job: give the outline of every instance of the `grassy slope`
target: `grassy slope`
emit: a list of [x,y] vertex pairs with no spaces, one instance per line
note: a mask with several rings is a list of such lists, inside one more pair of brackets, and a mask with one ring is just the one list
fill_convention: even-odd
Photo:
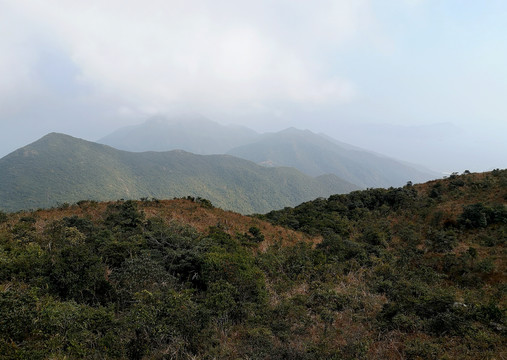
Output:
[[70,203],[86,199],[100,200],[137,199],[144,197],[169,198],[187,196],[199,196],[209,199],[217,206],[245,213],[260,212],[291,205],[314,198],[354,190],[355,186],[336,177],[322,181],[307,176],[294,169],[286,168],[267,169],[244,160],[225,155],[201,156],[181,151],[134,153],[121,151],[102,145],[59,134],[50,134],[40,140],[16,151],[0,160],[0,208],[11,211],[30,208],[47,207],[66,202]]
[[[352,300],[340,311],[332,310],[336,328],[334,346],[365,346],[364,352],[359,351],[352,355],[368,358],[452,359],[501,358],[506,354],[507,265],[507,170],[496,170],[489,173],[454,175],[447,179],[391,190],[375,189],[334,196],[326,200],[311,201],[292,208],[271,212],[261,218],[310,234],[325,237],[321,247],[327,255],[339,262],[347,270],[345,275],[324,284],[333,294]],[[294,287],[285,288],[272,276],[274,297],[293,301],[296,288],[298,296],[311,297],[315,287],[308,280],[297,282]],[[464,216],[467,209],[471,211],[468,216]]]
[[[168,223],[175,221],[179,223],[188,225],[203,233],[213,226],[219,227],[232,236],[238,233],[246,233],[251,226],[259,228],[265,236],[265,240],[258,249],[262,250],[277,243],[288,246],[301,242],[317,243],[321,240],[320,236],[312,236],[280,226],[274,225],[267,221],[218,208],[206,206],[194,199],[181,198],[169,200],[144,200],[136,201],[140,210],[145,214],[146,219],[159,218]],[[117,202],[111,202],[80,201],[79,204],[65,205],[49,209],[41,209],[34,211],[22,211],[9,215],[9,221],[6,225],[13,225],[23,217],[32,216],[36,219],[34,226],[38,231],[42,231],[53,222],[66,217],[76,216],[89,219],[96,222],[103,220],[104,214],[109,206]]]

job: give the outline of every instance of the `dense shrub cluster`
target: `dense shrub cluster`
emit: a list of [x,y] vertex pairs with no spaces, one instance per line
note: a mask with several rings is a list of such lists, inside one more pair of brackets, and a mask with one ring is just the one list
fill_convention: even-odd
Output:
[[[102,217],[102,222],[73,216],[49,223],[41,234],[34,230],[35,218],[22,218],[9,230],[0,234],[0,352],[4,358],[44,359],[50,356],[68,356],[72,358],[125,358],[140,359],[146,356],[184,358],[213,347],[214,336],[205,337],[210,331],[225,330],[248,318],[266,304],[266,292],[263,274],[256,265],[253,253],[219,228],[212,228],[208,233],[200,234],[190,227],[176,223],[167,223],[157,218],[146,219],[134,201],[112,203]],[[251,236],[258,239],[262,237],[258,229],[253,228]]]
[[[499,350],[494,344],[506,335],[505,309],[506,303],[504,280],[506,259],[504,245],[507,238],[507,206],[503,202],[507,194],[507,171],[498,170],[479,178],[469,173],[459,176],[454,174],[448,180],[429,184],[424,190],[410,185],[397,189],[374,189],[307,202],[296,207],[271,212],[260,217],[291,228],[322,236],[323,240],[306,258],[305,274],[307,279],[323,281],[322,274],[329,272],[339,277],[359,269],[368,275],[364,278],[368,293],[385,296],[386,300],[374,315],[377,331],[387,337],[400,333],[420,337],[421,342],[407,341],[402,351],[408,358],[439,358],[453,352],[442,344],[441,338],[466,338],[466,348],[459,356],[485,357],[478,349],[484,346],[479,343],[484,340],[492,354]],[[453,213],[448,211],[450,201],[463,204]],[[491,197],[491,193],[497,194],[489,203],[472,201]],[[291,274],[290,268],[280,268],[277,272]],[[324,268],[318,254],[326,258]],[[483,317],[484,310],[491,314]],[[476,346],[476,354],[472,349]]]

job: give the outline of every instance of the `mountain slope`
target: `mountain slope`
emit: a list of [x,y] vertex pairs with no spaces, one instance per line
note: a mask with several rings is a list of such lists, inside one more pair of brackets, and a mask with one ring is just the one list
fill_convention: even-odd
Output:
[[245,127],[237,126],[225,126],[199,116],[182,116],[171,118],[159,116],[150,119],[143,124],[122,128],[102,138],[97,142],[122,150],[139,152],[144,151],[166,151],[179,149],[198,154],[223,154],[232,148],[255,140],[259,136],[256,132]]
[[261,212],[296,204],[305,200],[353,190],[357,187],[334,176],[322,178],[313,178],[291,168],[266,168],[245,160],[226,155],[196,155],[182,151],[131,153],[61,134],[53,133],[0,159],[0,208],[11,211],[29,208],[46,207],[66,202],[70,203],[85,199],[108,200],[123,198],[136,199],[143,197],[168,198],[187,196],[198,196],[208,199],[217,206],[244,213]]
[[251,144],[239,146],[227,152],[229,154],[247,159],[260,164],[275,166],[289,166],[294,167],[307,174],[314,176],[330,173],[334,174],[348,181],[363,187],[378,187],[401,186],[409,181],[416,182],[422,182],[436,177],[438,174],[422,171],[406,165],[393,159],[359,149],[311,132],[291,128],[280,132],[265,135],[259,140]]
[[388,359],[504,359],[507,352],[507,299],[505,286],[507,279],[507,170],[495,170],[489,173],[453,175],[446,179],[400,188],[366,190],[309,201],[298,206],[253,217],[211,208],[207,202],[190,200],[87,202],[45,210],[7,214],[0,212],[0,352],[2,359],[222,359],[367,360]]
[[142,124],[120,129],[97,142],[120,149],[130,151],[166,151],[179,149],[199,154],[221,154],[225,153],[269,166],[285,166],[294,167],[312,177],[330,173],[362,187],[384,187],[404,185],[407,181],[421,182],[436,178],[439,174],[417,166],[399,161],[341,142],[330,137],[292,128],[275,133],[259,134],[245,127],[224,126],[199,116],[183,116],[172,118],[159,116],[150,119]]

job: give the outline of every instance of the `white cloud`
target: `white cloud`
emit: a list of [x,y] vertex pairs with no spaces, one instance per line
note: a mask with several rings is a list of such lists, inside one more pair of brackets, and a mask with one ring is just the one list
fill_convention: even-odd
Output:
[[7,114],[14,113],[18,106],[25,106],[17,102],[19,98],[33,97],[40,95],[36,80],[33,72],[33,68],[37,61],[37,56],[36,49],[32,48],[33,40],[30,35],[30,31],[22,26],[18,23],[16,13],[9,8],[0,8],[0,42],[0,106],[2,113]]
[[57,38],[80,70],[80,80],[91,85],[100,96],[119,98],[130,106],[162,111],[176,103],[185,103],[203,106],[228,107],[237,103],[288,102],[313,103],[349,101],[355,94],[355,85],[338,74],[329,74],[326,67],[330,59],[320,58],[314,47],[325,43],[332,47],[339,46],[367,28],[372,23],[368,0],[330,1],[260,1],[249,4],[231,1],[170,1],[98,0],[78,1],[48,0],[43,3],[33,0],[16,0],[14,4],[31,21],[39,23],[39,27],[45,30],[48,37]]

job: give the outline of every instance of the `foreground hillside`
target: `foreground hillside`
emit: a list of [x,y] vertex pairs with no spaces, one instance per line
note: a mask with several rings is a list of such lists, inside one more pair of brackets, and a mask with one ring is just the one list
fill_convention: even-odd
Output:
[[266,168],[245,160],[226,155],[197,155],[182,151],[132,153],[61,134],[52,133],[35,142],[12,153],[0,160],[0,209],[11,211],[55,206],[60,203],[72,203],[82,200],[96,200],[139,199],[144,197],[167,198],[180,197],[189,195],[209,199],[217,206],[243,213],[264,212],[298,204],[316,197],[352,191],[358,187],[333,175],[328,175],[315,178],[290,168]]
[[255,217],[247,217],[217,209],[204,199],[102,203],[85,202],[56,209],[12,214],[0,213],[0,353],[4,359],[87,358],[182,359],[502,359],[506,353],[506,310],[507,170],[481,174],[467,174],[425,184],[394,189],[375,189],[321,199]]
[[[414,186],[408,184],[402,188],[374,189],[307,202],[296,207],[272,212],[260,217],[274,223],[313,235],[321,235],[324,239],[314,251],[308,251],[302,268],[298,270],[297,281],[304,296],[311,299],[316,288],[324,292],[320,305],[322,326],[333,332],[333,336],[320,340],[320,344],[329,351],[328,355],[349,351],[353,354],[344,358],[475,359],[502,359],[507,355],[506,289],[507,271],[507,170],[496,170],[490,173],[453,175],[448,178]],[[272,274],[273,282],[278,283],[278,275]]]

